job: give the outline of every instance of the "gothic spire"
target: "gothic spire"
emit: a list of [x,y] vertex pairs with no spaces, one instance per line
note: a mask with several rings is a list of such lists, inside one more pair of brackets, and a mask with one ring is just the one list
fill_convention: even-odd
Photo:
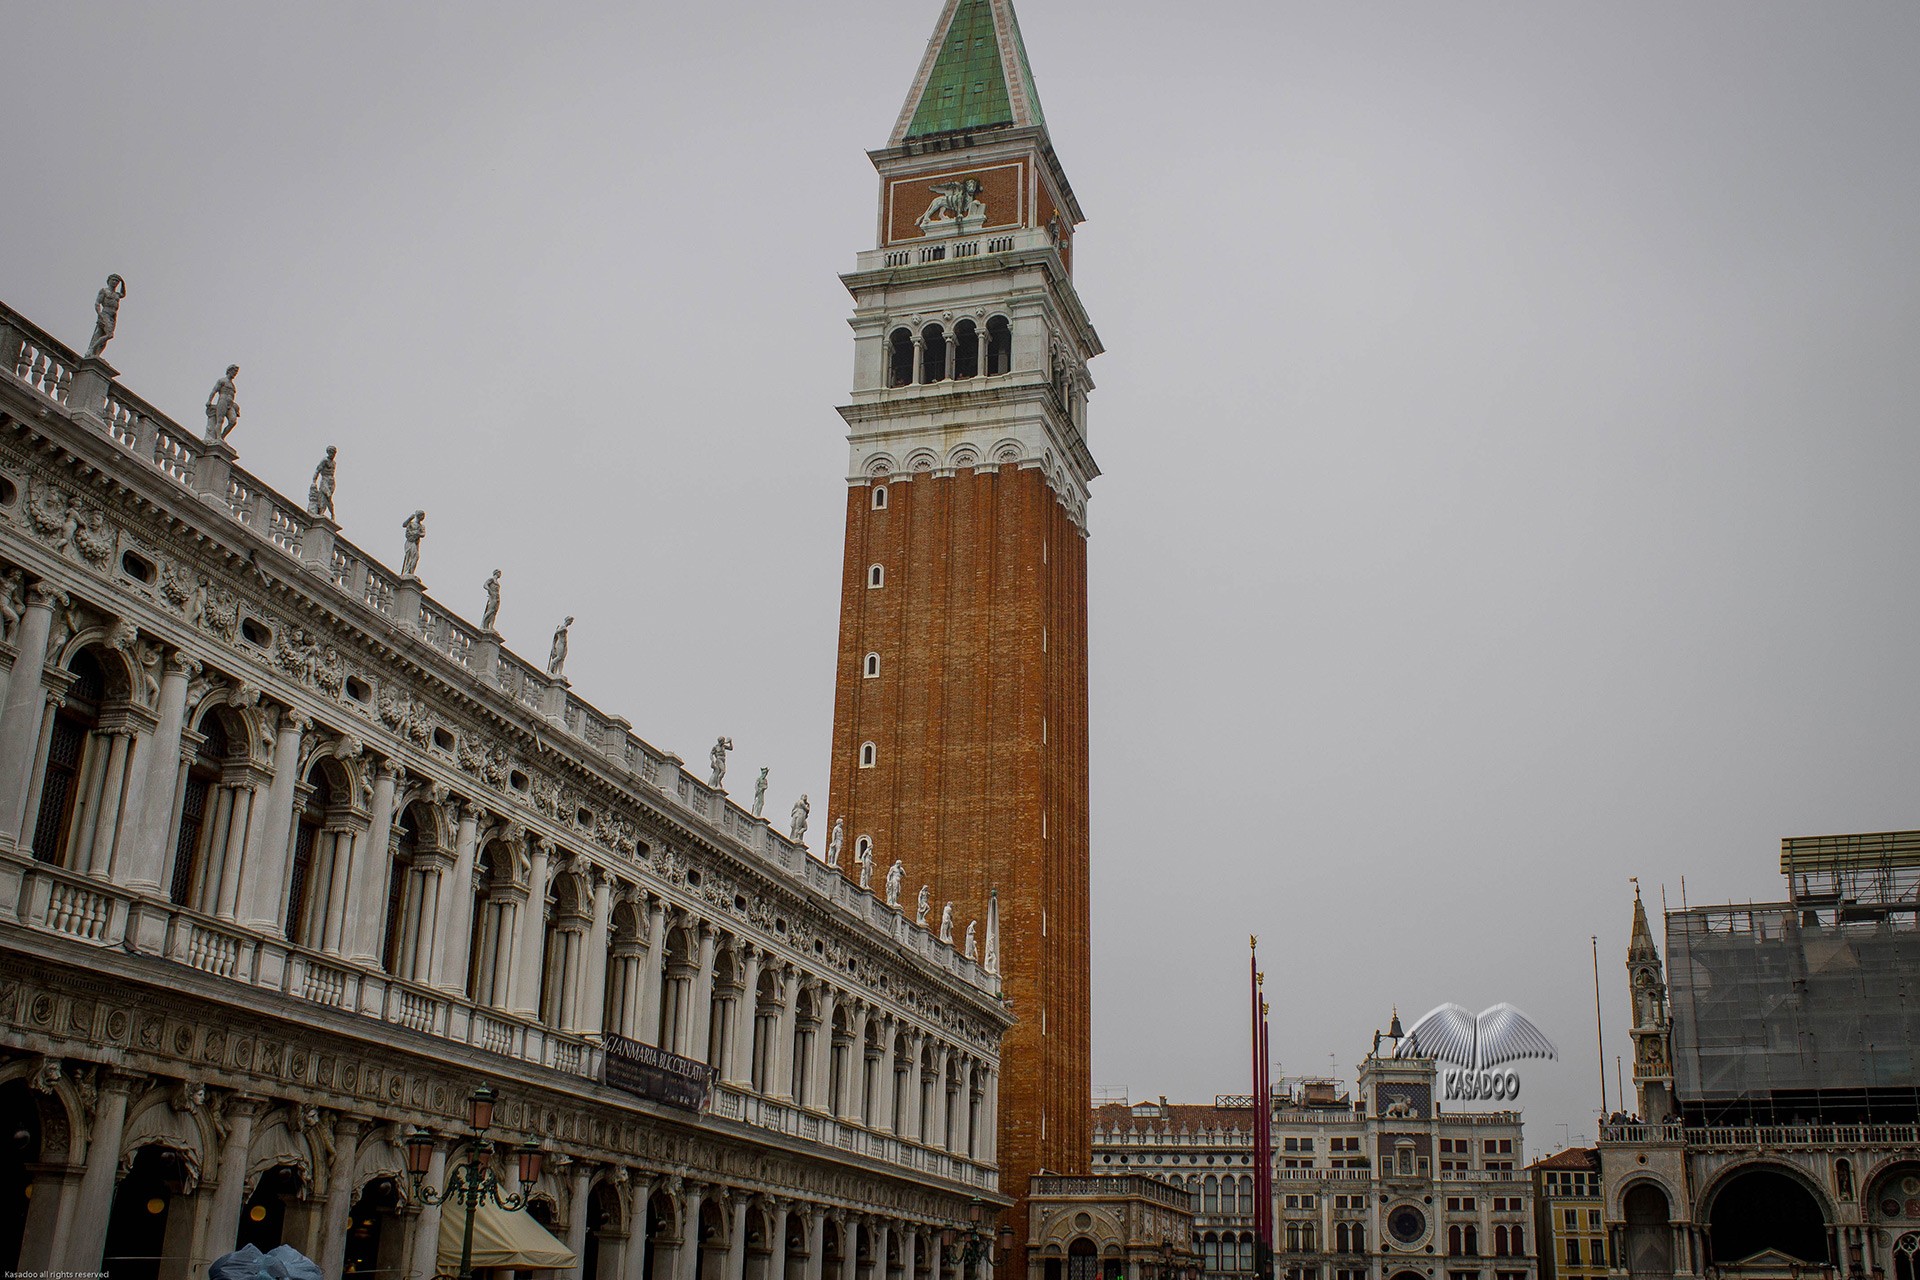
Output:
[[888,145],[892,146],[944,133],[1046,125],[1011,0],[947,0]]
[[1652,937],[1647,915],[1636,879],[1632,934],[1628,956],[1629,963],[1659,960],[1659,953]]

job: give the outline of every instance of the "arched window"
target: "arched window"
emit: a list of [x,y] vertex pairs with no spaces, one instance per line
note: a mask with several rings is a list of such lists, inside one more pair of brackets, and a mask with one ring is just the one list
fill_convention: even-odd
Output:
[[871,856],[872,842],[869,837],[862,835],[857,838],[855,844],[856,861],[862,861]]
[[880,655],[876,652],[870,652],[865,656],[863,673],[865,678],[877,678],[880,674]]
[[75,677],[63,703],[53,715],[31,848],[36,861],[58,865],[72,865],[76,858],[83,864],[86,856],[84,833],[80,829],[88,825],[86,807],[80,804],[80,777],[94,774],[92,752],[99,750],[98,733],[101,707],[106,697],[105,673],[90,651],[76,654],[69,668]]
[[1464,1237],[1465,1253],[1469,1256],[1479,1256],[1477,1232],[1477,1227],[1473,1225],[1466,1225],[1463,1233]]
[[924,327],[921,334],[923,350],[921,382],[930,384],[946,380],[948,369],[948,339],[943,327],[937,324],[931,324]]
[[884,587],[884,567],[877,563],[869,566],[867,584],[870,590]]
[[1255,1212],[1255,1181],[1250,1175],[1241,1177],[1240,1196],[1240,1214],[1248,1216],[1252,1216]]
[[305,803],[295,815],[295,833],[291,861],[284,927],[286,937],[297,945],[318,948],[322,941],[320,934],[327,903],[326,886],[314,893],[316,847],[319,843],[334,797],[326,769],[317,761],[306,780],[312,788]]
[[1220,1242],[1214,1234],[1208,1233],[1202,1238],[1202,1261],[1203,1269],[1208,1272],[1217,1272],[1221,1270],[1220,1261]]
[[1345,1253],[1350,1252],[1350,1231],[1349,1224],[1345,1222],[1340,1222],[1335,1224],[1335,1240],[1336,1252]]
[[1000,375],[1010,372],[1012,360],[1012,335],[1009,321],[1004,316],[994,316],[989,319],[987,326],[987,366],[985,372],[990,375]]
[[889,497],[887,485],[875,485],[872,490],[871,501],[872,510],[888,510]]
[[859,768],[873,768],[877,761],[877,748],[873,742],[866,742],[861,745],[859,755]]
[[953,376],[956,380],[973,378],[979,374],[983,343],[981,334],[973,319],[963,319],[955,325],[955,355]]
[[1844,1158],[1836,1159],[1834,1166],[1836,1189],[1839,1198],[1843,1201],[1851,1201],[1854,1197],[1853,1170],[1850,1161]]
[[1448,1232],[1448,1254],[1457,1257],[1463,1253],[1462,1242],[1462,1229],[1460,1225],[1456,1224],[1449,1227]]
[[1203,1196],[1202,1211],[1204,1215],[1216,1217],[1219,1213],[1219,1183],[1217,1177],[1213,1175],[1208,1175],[1203,1184]]
[[[515,893],[515,857],[509,845],[501,839],[490,840],[479,856],[480,882],[475,888],[467,990],[470,998],[487,1007],[505,1008],[508,1001],[518,913],[523,908]],[[631,938],[635,927],[630,913],[624,920],[615,912],[616,938]],[[637,1037],[637,1028],[616,1020],[608,1024],[621,1034]],[[622,1005],[637,1009],[637,991],[623,994]],[[634,913],[633,903],[624,903],[620,911]],[[624,977],[624,970],[616,966],[616,977]],[[637,987],[637,977],[625,979]]]
[[1893,1249],[1895,1280],[1920,1280],[1920,1233],[1906,1233],[1896,1241]]
[[1237,1269],[1243,1272],[1252,1272],[1255,1268],[1253,1239],[1250,1233],[1242,1233],[1239,1239],[1238,1252],[1238,1265]]
[[1366,1252],[1365,1231],[1365,1224],[1356,1222],[1351,1225],[1350,1239],[1352,1252],[1361,1253]]
[[914,346],[911,331],[904,327],[893,330],[888,339],[888,373],[887,386],[892,387],[902,387],[911,384],[914,379]]
[[1500,1225],[1495,1227],[1494,1244],[1495,1256],[1503,1257],[1508,1255],[1508,1235],[1506,1226]]
[[1509,1228],[1509,1256],[1525,1256],[1526,1250],[1524,1239],[1524,1227],[1520,1225],[1514,1225]]

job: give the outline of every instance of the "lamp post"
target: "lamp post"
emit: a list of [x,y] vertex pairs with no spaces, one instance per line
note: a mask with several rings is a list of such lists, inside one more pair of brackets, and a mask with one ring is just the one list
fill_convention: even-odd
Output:
[[[440,1205],[451,1201],[466,1207],[459,1272],[459,1280],[473,1280],[471,1260],[474,1220],[478,1205],[487,1200],[510,1212],[523,1209],[530,1199],[526,1193],[504,1193],[489,1160],[497,1145],[485,1135],[491,1125],[497,1092],[485,1084],[476,1088],[468,1100],[468,1126],[473,1132],[457,1144],[454,1151],[466,1150],[466,1159],[449,1170],[447,1185],[442,1190],[424,1183],[436,1142],[432,1133],[419,1127],[406,1139],[406,1166],[414,1198],[426,1204]],[[544,1154],[537,1143],[531,1139],[515,1148],[520,1181],[523,1189],[539,1179]]]
[[[973,1267],[983,1261],[990,1267],[996,1267],[1011,1255],[1013,1247],[1013,1227],[1009,1224],[1001,1223],[996,1237],[989,1238],[983,1230],[986,1208],[982,1199],[976,1196],[968,1202],[968,1226],[965,1236],[958,1239],[963,1276],[969,1276]],[[950,1251],[954,1249],[957,1233],[952,1227],[941,1229],[940,1236],[943,1246]]]

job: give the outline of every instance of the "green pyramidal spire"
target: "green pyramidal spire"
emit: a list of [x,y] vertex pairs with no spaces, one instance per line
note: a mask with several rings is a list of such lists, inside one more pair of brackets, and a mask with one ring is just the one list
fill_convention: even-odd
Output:
[[1011,0],[947,0],[891,140],[892,145],[947,132],[1007,127],[1044,126],[1045,122]]

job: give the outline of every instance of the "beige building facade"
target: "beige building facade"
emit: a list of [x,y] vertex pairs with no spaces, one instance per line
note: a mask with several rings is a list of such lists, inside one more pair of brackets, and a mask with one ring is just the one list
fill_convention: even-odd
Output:
[[24,316],[0,306],[0,1117],[15,1140],[0,1156],[0,1261],[12,1268],[184,1279],[239,1242],[289,1243],[340,1273],[425,1277],[441,1269],[439,1209],[414,1195],[404,1169],[406,1140],[424,1128],[433,1138],[427,1186],[444,1187],[475,1086],[500,1090],[493,1137],[547,1153],[528,1211],[575,1259],[561,1274],[632,1280],[941,1280],[965,1269],[940,1233],[964,1230],[976,1198],[997,1211],[998,1043],[1011,1021],[992,968],[810,855],[800,822],[773,824],[728,796],[721,758],[697,773],[570,689],[563,627],[545,663],[520,658],[425,587],[413,547],[398,573],[346,538],[331,517],[331,471],[302,504],[239,465],[232,377],[210,399],[207,430],[188,429]]

